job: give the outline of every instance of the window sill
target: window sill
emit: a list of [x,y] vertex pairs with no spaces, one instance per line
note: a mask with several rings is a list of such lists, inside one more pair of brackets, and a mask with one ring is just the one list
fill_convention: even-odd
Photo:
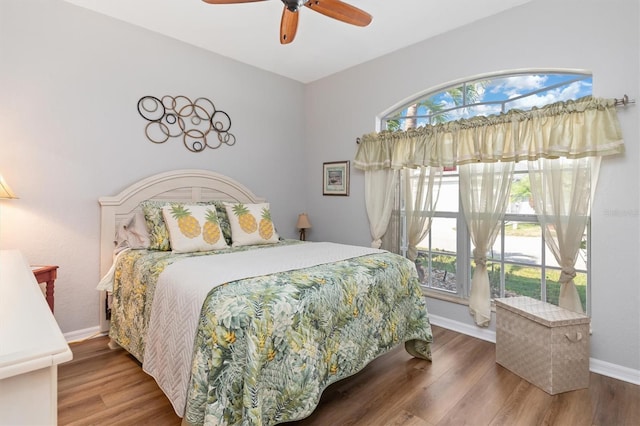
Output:
[[464,299],[452,294],[448,294],[444,292],[427,289],[423,288],[422,293],[427,297],[431,298],[468,306],[468,300]]
[[[424,296],[435,299],[457,304],[465,306],[469,306],[469,302],[467,299],[463,299],[454,295],[428,289],[423,288],[422,291]],[[495,313],[495,303],[492,299],[491,304],[491,311]]]

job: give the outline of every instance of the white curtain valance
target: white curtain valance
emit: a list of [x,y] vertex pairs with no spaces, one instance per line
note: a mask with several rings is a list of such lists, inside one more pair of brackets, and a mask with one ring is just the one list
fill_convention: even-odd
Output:
[[385,131],[364,135],[361,139],[354,162],[355,167],[363,170],[400,169],[407,167],[432,166],[450,167],[463,164],[481,162],[514,162],[544,158],[578,158],[619,154],[625,150],[614,99],[602,99],[589,96],[575,100],[559,102],[527,111],[511,110],[506,113],[485,117],[480,116],[403,131]]

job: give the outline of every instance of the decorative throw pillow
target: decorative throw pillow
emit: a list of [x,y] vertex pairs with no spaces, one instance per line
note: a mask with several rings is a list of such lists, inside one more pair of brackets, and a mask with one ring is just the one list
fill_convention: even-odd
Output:
[[150,243],[148,230],[143,212],[138,209],[135,213],[121,222],[116,232],[116,252],[117,252],[126,248],[137,249],[145,249],[149,248]]
[[227,244],[229,247],[232,243],[231,227],[224,203],[220,201],[213,201],[214,206],[215,205],[218,218],[218,222],[219,224]]
[[228,203],[224,203],[231,227],[232,235],[233,247],[258,244],[269,244],[278,243],[279,237],[271,220],[270,203],[251,204],[237,203]]
[[149,248],[151,250],[157,250],[168,251],[171,249],[170,244],[169,234],[163,218],[162,211],[163,206],[170,203],[166,201],[147,200],[140,203],[139,205],[143,212],[147,226],[150,241]]
[[[169,233],[165,223],[162,211],[162,207],[176,202],[174,201],[146,200],[139,204],[144,214],[150,241],[149,246],[149,250],[158,250],[167,251],[171,250]],[[232,241],[231,234],[231,229],[224,204],[220,201],[210,201],[206,202],[201,202],[189,203],[196,205],[215,205],[219,224],[225,238],[227,245],[231,245]]]
[[173,203],[162,207],[162,212],[170,237],[170,244],[173,252],[178,253],[183,253],[201,251],[207,251],[223,249],[228,247],[225,240],[219,225],[215,205],[201,205],[177,203]]

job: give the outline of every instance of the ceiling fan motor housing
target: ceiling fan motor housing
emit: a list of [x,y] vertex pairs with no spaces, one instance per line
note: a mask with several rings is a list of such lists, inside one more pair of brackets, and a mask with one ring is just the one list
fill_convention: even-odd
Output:
[[292,12],[296,12],[307,2],[304,0],[281,0],[285,5],[287,9],[291,11]]

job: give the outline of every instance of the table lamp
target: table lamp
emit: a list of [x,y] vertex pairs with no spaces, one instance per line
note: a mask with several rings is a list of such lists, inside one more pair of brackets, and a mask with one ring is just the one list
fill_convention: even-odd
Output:
[[0,199],[14,199],[18,198],[13,192],[11,189],[2,177],[0,174]]
[[300,231],[300,238],[301,242],[306,240],[305,230],[311,228],[311,225],[308,217],[306,213],[301,213],[298,217],[297,223],[297,227]]

